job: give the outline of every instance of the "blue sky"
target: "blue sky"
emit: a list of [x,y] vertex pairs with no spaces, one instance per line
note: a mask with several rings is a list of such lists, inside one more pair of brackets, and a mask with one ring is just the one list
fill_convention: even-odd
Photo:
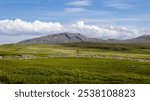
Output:
[[55,21],[65,23],[71,23],[80,20],[84,20],[92,23],[93,19],[93,23],[98,21],[101,22],[101,20],[109,20],[105,22],[117,25],[124,24],[136,25],[149,26],[150,24],[150,1],[148,0],[0,0],[0,15],[1,13],[0,19],[17,19],[17,18],[28,21],[40,20],[41,21]]
[[[94,25],[99,27],[102,26],[127,26],[127,27],[131,26],[142,27],[146,28],[150,27],[150,0],[0,0],[0,20],[2,21],[7,19],[10,20],[14,21],[17,19],[21,19],[22,21],[31,22],[38,20],[42,22],[57,22],[63,25],[63,26],[66,25],[73,24],[79,21],[85,21],[83,22],[89,25]],[[2,35],[0,35],[1,36],[5,34],[3,31],[1,31]],[[2,42],[2,39],[0,39],[0,42]]]

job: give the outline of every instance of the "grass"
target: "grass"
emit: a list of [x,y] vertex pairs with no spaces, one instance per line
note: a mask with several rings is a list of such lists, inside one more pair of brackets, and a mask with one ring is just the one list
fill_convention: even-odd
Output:
[[[150,63],[145,63],[133,61],[123,60],[105,59],[85,58],[48,58],[50,59],[45,59],[25,60],[0,60],[0,82],[3,83],[19,83],[30,84],[45,83],[43,84],[55,83],[59,84],[60,83],[70,84],[75,83],[84,83],[82,84],[89,83],[87,84],[94,83],[123,83],[150,83]],[[132,64],[136,67],[135,69],[131,68]]]
[[62,84],[74,84],[72,83],[81,84],[92,84],[90,83],[99,84],[137,84],[143,84],[150,83],[150,62],[145,62],[126,60],[122,60],[107,58],[102,59],[85,57],[83,58],[74,57],[70,58],[65,57],[55,58],[57,57],[50,58],[46,57],[51,54],[56,55],[60,54],[61,55],[74,56],[78,54],[84,55],[109,56],[116,56],[137,58],[146,59],[150,59],[150,46],[148,45],[125,44],[105,43],[70,43],[72,44],[52,45],[45,44],[29,45],[22,45],[16,44],[0,45],[0,56],[17,56],[23,54],[29,54],[39,57],[36,59],[27,59],[29,60],[21,59],[0,59],[0,83],[13,84]]
[[[60,54],[73,55],[80,54],[97,55],[114,56],[132,57],[135,58],[143,58],[150,59],[150,46],[148,45],[142,45],[124,44],[118,44],[112,43],[114,44],[104,43],[72,43],[72,44],[54,45],[43,44],[29,45],[22,45],[14,44],[4,45],[0,45],[0,56],[11,55],[12,55],[31,54],[37,56],[41,57],[45,57],[51,54]],[[78,54],[77,52],[78,50]],[[126,50],[123,50],[124,49]]]

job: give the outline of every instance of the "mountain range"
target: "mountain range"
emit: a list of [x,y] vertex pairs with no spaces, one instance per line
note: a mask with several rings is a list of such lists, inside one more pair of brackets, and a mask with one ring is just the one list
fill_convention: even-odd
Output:
[[57,44],[66,43],[81,42],[99,42],[114,43],[150,43],[150,35],[143,35],[136,38],[124,40],[112,39],[105,40],[96,38],[90,38],[83,35],[79,33],[72,33],[66,32],[64,33],[54,34],[41,37],[32,39],[24,40],[20,42],[17,43],[20,44]]

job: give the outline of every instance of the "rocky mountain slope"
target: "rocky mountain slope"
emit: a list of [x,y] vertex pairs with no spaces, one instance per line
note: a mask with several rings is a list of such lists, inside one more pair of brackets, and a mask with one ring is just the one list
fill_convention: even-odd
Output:
[[41,37],[27,40],[22,41],[17,44],[57,44],[66,43],[81,42],[99,42],[114,43],[146,43],[146,44],[148,43],[149,45],[150,41],[150,35],[143,35],[136,38],[124,40],[112,39],[104,40],[96,38],[89,38],[79,33],[73,33],[65,32],[67,33],[54,34]]
[[150,35],[144,35],[140,36],[136,38],[125,40],[125,42],[130,43],[150,43]]
[[37,38],[26,40],[19,42],[19,44],[55,44],[64,43],[79,42],[99,42],[103,41],[101,39],[93,38],[89,38],[85,36],[80,34],[81,33],[70,33],[66,32],[68,33],[64,33],[49,35]]

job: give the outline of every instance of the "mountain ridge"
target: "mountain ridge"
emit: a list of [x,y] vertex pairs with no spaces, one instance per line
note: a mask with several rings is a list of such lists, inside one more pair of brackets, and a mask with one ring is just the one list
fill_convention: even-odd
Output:
[[124,40],[126,41],[124,42],[131,43],[150,43],[150,35],[144,35],[131,39]]
[[67,32],[63,33],[55,34],[44,36],[37,38],[25,40],[18,42],[20,44],[57,44],[64,43],[79,42],[100,42],[103,40],[96,38],[89,38],[79,33],[74,33]]
[[111,39],[105,40],[97,38],[90,38],[83,35],[79,33],[75,33],[65,32],[64,33],[54,34],[40,37],[32,39],[24,40],[17,43],[20,44],[58,44],[67,43],[82,42],[99,42],[114,43],[150,43],[150,35],[144,35],[131,39],[123,40],[115,39]]

